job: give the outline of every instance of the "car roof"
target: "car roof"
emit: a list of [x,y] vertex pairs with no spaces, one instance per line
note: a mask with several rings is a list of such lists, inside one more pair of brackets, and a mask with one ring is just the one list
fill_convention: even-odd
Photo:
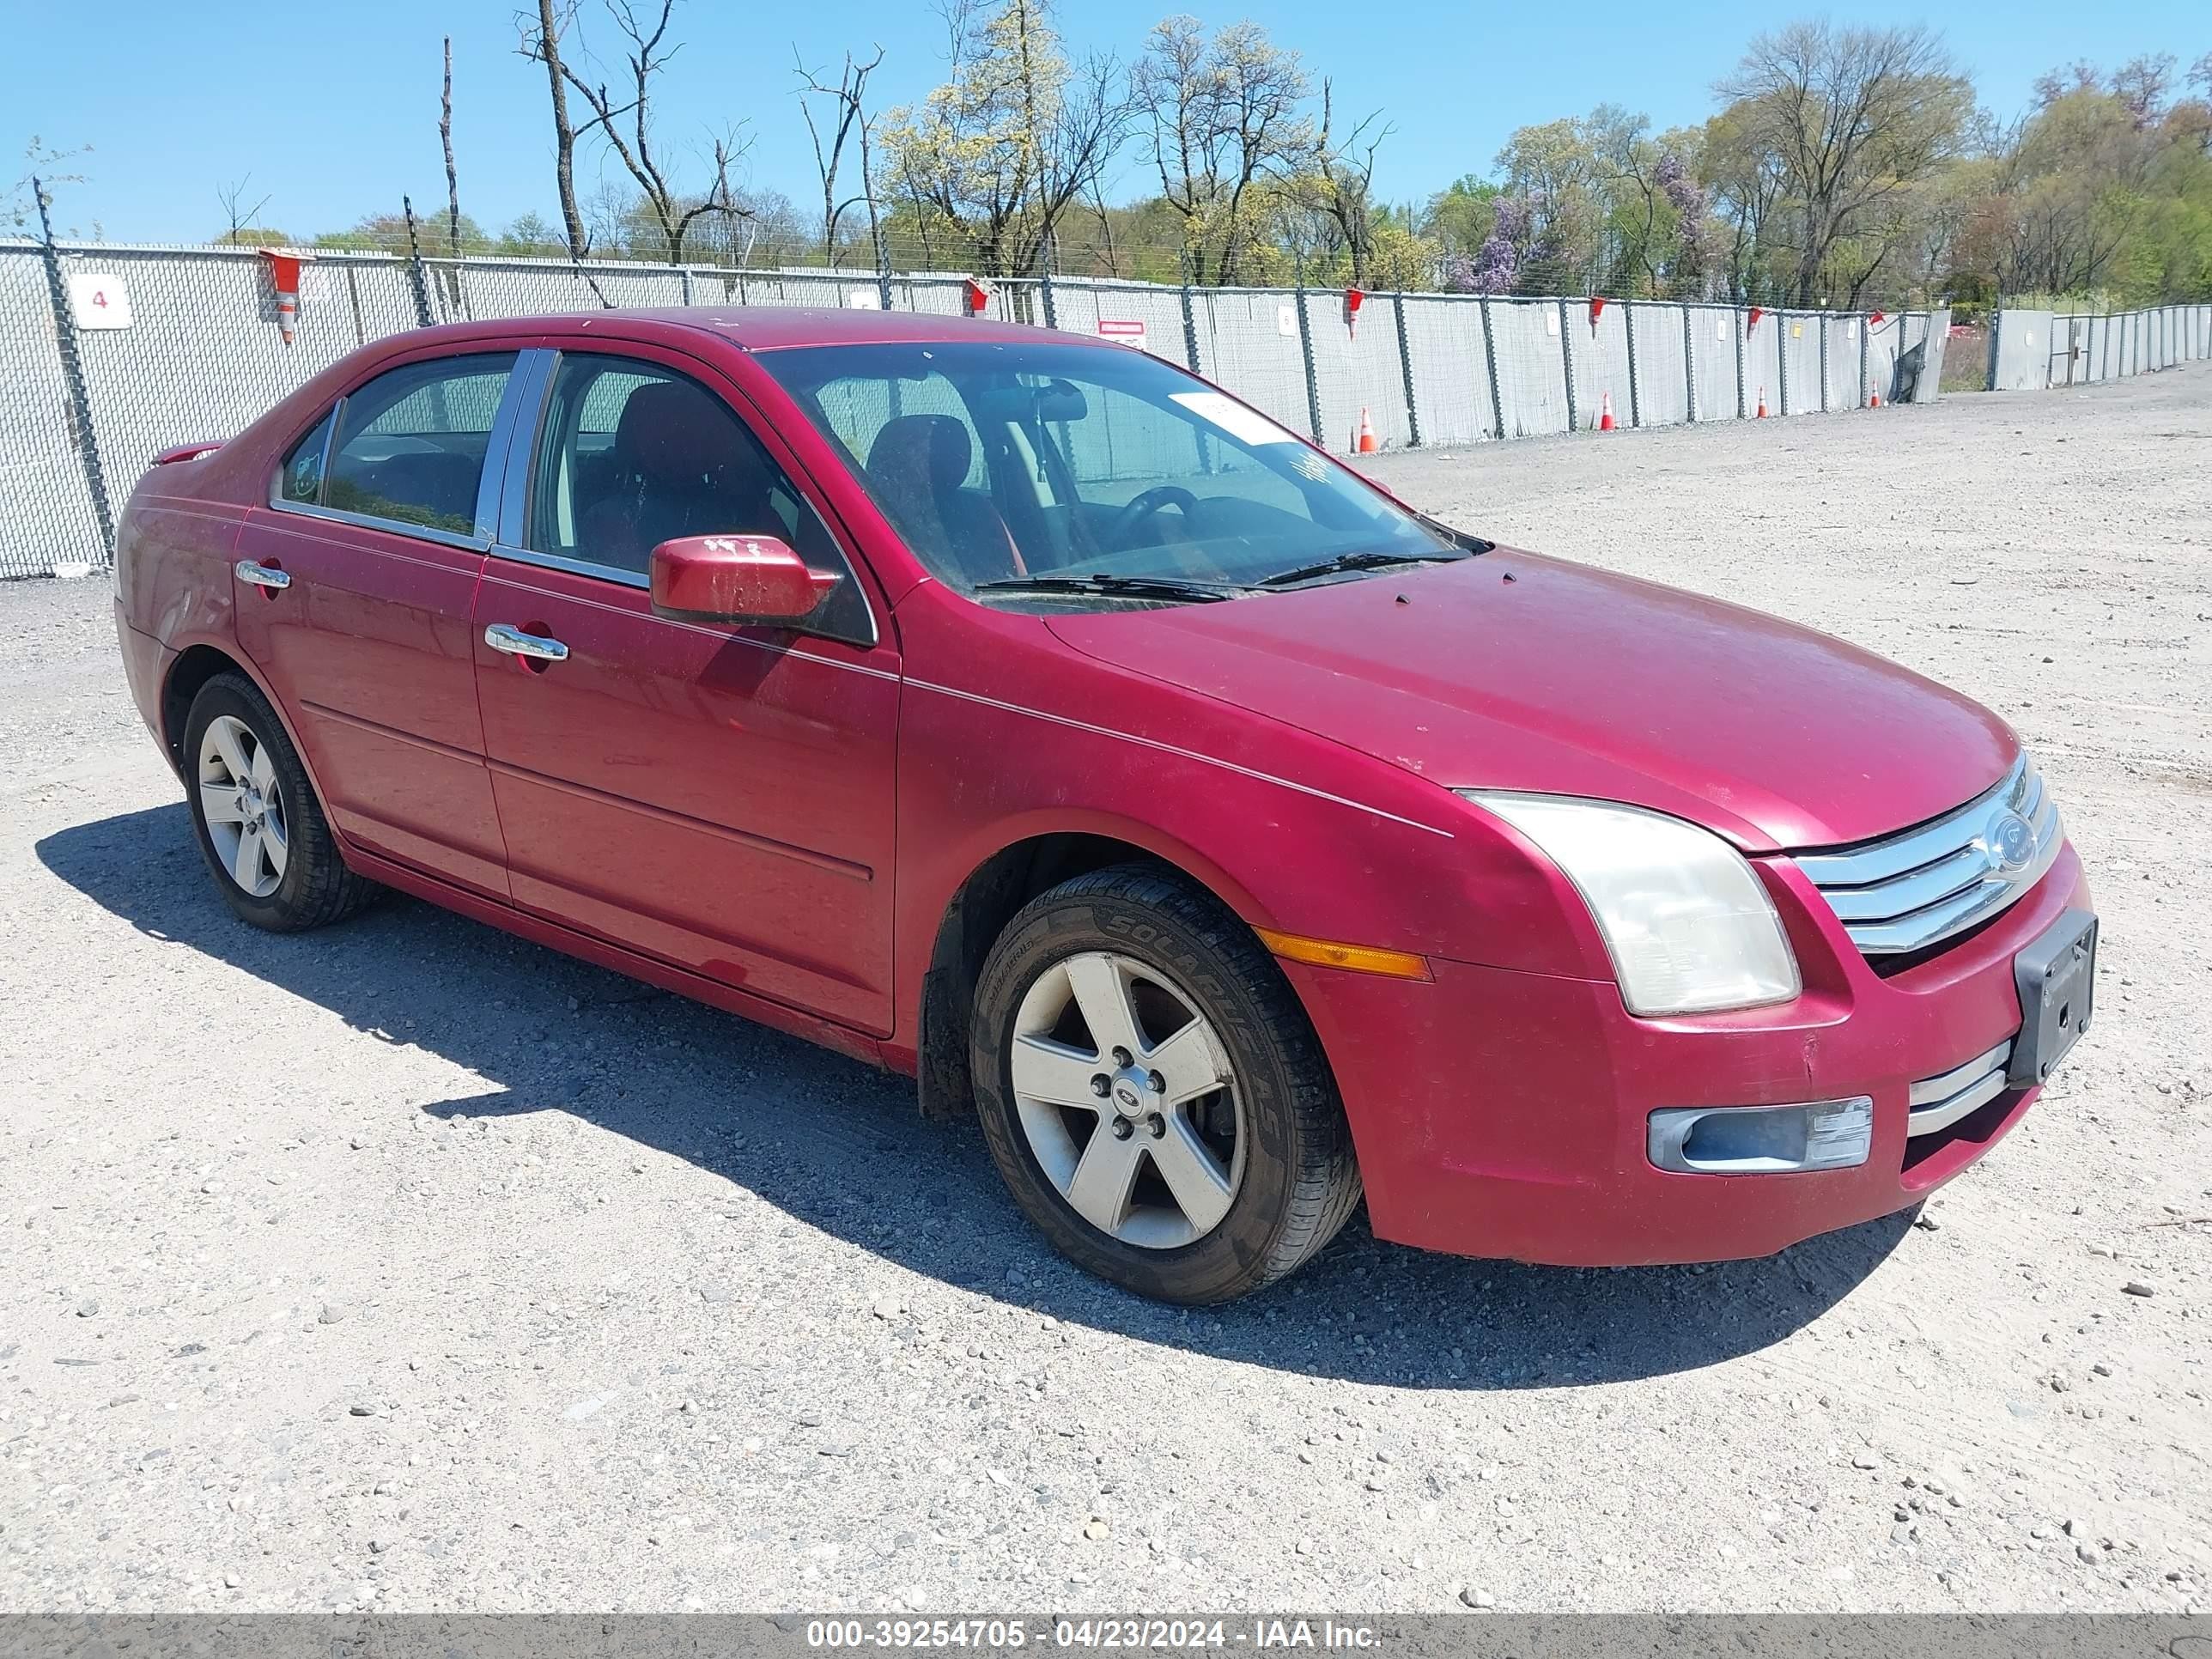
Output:
[[816,345],[957,342],[1079,343],[1109,347],[1115,342],[984,318],[955,317],[905,311],[829,307],[696,306],[663,308],[613,308],[458,324],[420,331],[410,338],[464,344],[536,336],[578,336],[611,332],[632,340],[663,333],[713,335],[745,350],[760,351]]

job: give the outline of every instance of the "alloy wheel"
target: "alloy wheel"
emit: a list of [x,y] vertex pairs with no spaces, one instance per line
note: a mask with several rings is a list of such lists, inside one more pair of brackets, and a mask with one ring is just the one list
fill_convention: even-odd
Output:
[[1205,1237],[1227,1215],[1242,1181],[1247,1139],[1244,1106],[1227,1049],[1192,998],[1158,969],[1120,953],[1093,951],[1070,957],[1044,969],[1025,992],[1015,1023],[1010,1066],[1014,1102],[1029,1147],[1042,1170],[1073,1210],[1093,1227],[1127,1244],[1160,1250],[1182,1247]]
[[283,880],[289,850],[284,805],[269,750],[244,722],[227,714],[210,721],[203,734],[198,753],[197,784],[202,815],[218,860],[230,879],[246,894],[258,899],[273,896]]

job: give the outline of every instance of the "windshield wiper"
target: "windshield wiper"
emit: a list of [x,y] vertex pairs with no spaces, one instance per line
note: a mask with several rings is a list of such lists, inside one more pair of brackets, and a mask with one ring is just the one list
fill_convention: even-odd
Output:
[[1418,562],[1455,562],[1472,556],[1465,551],[1401,553],[1364,551],[1346,553],[1325,560],[1279,572],[1260,579],[1259,585],[1265,587],[1280,586],[1336,574],[1379,568]]
[[979,593],[1006,592],[1064,593],[1129,599],[1171,599],[1200,601],[1225,600],[1251,592],[1249,586],[1172,577],[1096,573],[1086,574],[1037,574],[994,580],[977,584],[973,591]]

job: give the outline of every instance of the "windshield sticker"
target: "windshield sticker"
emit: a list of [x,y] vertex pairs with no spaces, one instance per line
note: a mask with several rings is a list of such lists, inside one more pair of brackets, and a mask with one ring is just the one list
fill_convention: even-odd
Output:
[[1170,393],[1173,401],[1241,441],[1252,446],[1297,442],[1296,436],[1255,411],[1218,392]]

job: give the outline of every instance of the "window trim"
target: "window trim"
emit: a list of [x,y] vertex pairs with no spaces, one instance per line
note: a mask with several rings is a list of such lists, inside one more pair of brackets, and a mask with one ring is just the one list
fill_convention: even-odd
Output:
[[502,452],[491,532],[494,546],[520,546],[526,529],[531,480],[561,353],[556,348],[536,347],[527,350],[521,373],[527,380],[507,428],[505,448]]
[[[329,459],[346,399],[342,394],[333,404],[325,408],[317,422],[281,453],[273,468],[270,482],[270,505],[296,509],[309,505],[320,506],[326,486]],[[316,499],[313,504],[295,501],[283,493],[289,461],[299,450],[301,445],[317,426],[324,427],[322,450],[318,460]]]
[[[845,578],[857,591],[868,619],[865,639],[796,626],[793,631],[857,649],[872,650],[883,642],[883,629],[869,583],[860,574],[863,567],[830,510],[809,491],[800,470],[784,462],[763,436],[750,403],[711,384],[701,374],[634,348],[641,343],[609,337],[574,350],[560,348],[532,348],[525,356],[538,358],[527,412],[518,409],[508,434],[494,534],[483,550],[504,562],[562,572],[650,593],[650,574],[623,568],[532,550],[522,544],[530,508],[531,484],[542,447],[553,387],[562,360],[568,356],[621,358],[690,380],[723,404],[769,462],[788,480],[802,502],[814,514],[845,565]],[[712,369],[712,366],[670,347],[659,349]]]
[[492,544],[489,537],[465,536],[425,526],[290,501],[273,500],[269,504],[271,510],[331,523],[380,532],[477,553],[487,552]]
[[541,552],[504,541],[495,541],[488,551],[504,561],[532,566],[599,580],[644,592],[650,592],[649,575],[609,565]]
[[[313,503],[294,501],[282,495],[285,463],[294,451],[288,447],[271,469],[266,505],[273,511],[408,538],[483,555],[494,545],[506,463],[504,446],[510,443],[519,404],[518,392],[531,357],[552,356],[527,347],[492,343],[489,349],[435,352],[384,363],[341,396],[316,421],[329,418],[318,482],[318,500]],[[475,533],[465,535],[411,522],[330,507],[324,504],[329,482],[331,456],[342,427],[345,406],[354,394],[386,374],[423,362],[438,362],[511,354],[515,359],[489,433],[474,511]],[[500,465],[494,466],[495,453],[503,456]]]

